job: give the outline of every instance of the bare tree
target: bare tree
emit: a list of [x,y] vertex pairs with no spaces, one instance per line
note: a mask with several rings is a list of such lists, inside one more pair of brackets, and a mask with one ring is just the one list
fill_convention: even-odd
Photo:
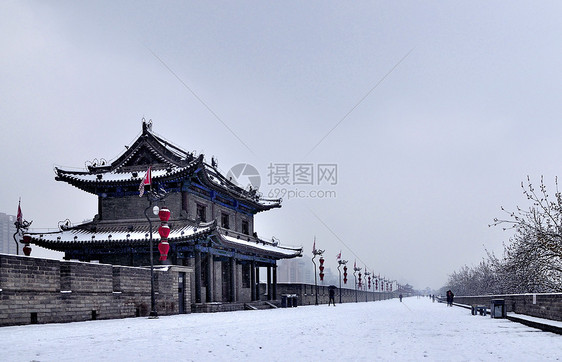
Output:
[[527,209],[517,207],[516,211],[507,211],[502,207],[508,216],[503,219],[496,218],[491,226],[503,226],[503,230],[513,230],[514,234],[504,246],[504,252],[501,258],[496,257],[493,253],[487,252],[488,257],[476,266],[472,267],[465,266],[458,271],[453,272],[449,277],[448,285],[444,288],[455,290],[457,295],[503,294],[511,293],[562,292],[562,194],[559,192],[557,178],[555,182],[555,193],[553,198],[549,196],[542,176],[538,192],[533,186],[529,177],[526,184],[521,183],[524,195],[531,204]]
[[562,291],[562,194],[559,192],[557,178],[554,183],[556,191],[553,199],[549,195],[542,176],[538,193],[528,176],[526,186],[522,181],[521,185],[524,194],[531,203],[527,210],[517,207],[516,211],[511,212],[505,211],[510,217],[503,219],[494,219],[494,225],[503,225],[505,230],[514,230],[515,232],[508,245],[504,245],[504,259],[495,264],[498,273],[503,284],[501,289],[505,289],[509,292],[543,292]]
[[473,295],[498,294],[501,293],[501,284],[498,279],[498,275],[496,271],[496,267],[491,260],[483,260],[477,265],[472,267],[464,266],[458,271],[453,272],[449,277],[448,282],[445,288],[454,291],[455,294],[464,296]]

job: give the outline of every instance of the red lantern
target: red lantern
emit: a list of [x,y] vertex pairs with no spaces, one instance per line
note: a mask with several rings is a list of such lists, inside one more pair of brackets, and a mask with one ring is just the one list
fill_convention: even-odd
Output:
[[344,266],[344,284],[346,284],[347,280],[347,266]]
[[169,221],[171,214],[170,210],[166,207],[165,206],[161,208],[158,213],[159,217],[162,222],[166,222]]
[[323,265],[324,261],[323,257],[320,257],[319,261],[320,263],[319,269],[320,271],[319,276],[321,281],[323,281],[324,273],[323,274],[324,267]]
[[167,258],[168,252],[170,248],[169,243],[166,241],[161,241],[158,246],[158,249],[160,253],[160,261],[165,261]]
[[159,234],[162,239],[167,239],[170,233],[170,229],[168,225],[166,224],[162,224],[159,228],[158,230]]
[[378,280],[379,279],[375,280],[375,289],[378,290]]
[[368,276],[368,289],[372,288],[371,287],[371,278],[372,277]]
[[358,288],[361,288],[362,286],[362,284],[361,279],[362,275],[360,272],[358,275]]
[[170,228],[167,223],[170,218],[171,214],[169,208],[163,207],[159,210],[158,214],[161,221],[161,225],[158,229],[159,234],[161,238],[161,241],[158,246],[158,249],[160,253],[160,261],[164,261],[168,259],[167,258],[170,247],[168,242],[168,238],[170,233]]
[[31,236],[29,235],[24,235],[23,239],[23,243],[26,245],[23,248],[24,255],[29,257],[32,249],[29,244],[31,243]]

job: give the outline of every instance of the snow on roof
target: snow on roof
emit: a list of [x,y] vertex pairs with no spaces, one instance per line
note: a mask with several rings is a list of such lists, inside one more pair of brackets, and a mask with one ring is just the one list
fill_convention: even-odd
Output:
[[[68,244],[77,243],[90,243],[98,241],[125,242],[149,239],[149,235],[148,226],[146,229],[138,231],[130,231],[110,230],[98,232],[93,232],[83,228],[75,228],[59,232],[39,234],[31,234],[34,240],[39,241]],[[197,227],[190,225],[184,225],[184,226],[172,229],[168,238],[171,241],[178,241],[211,231],[212,226]],[[157,231],[153,233],[153,239],[159,239],[160,237]]]
[[163,137],[153,132],[152,133],[158,142],[169,151],[176,156],[180,158],[185,158],[191,155],[193,155],[192,153],[184,150],[178,146],[177,146]]
[[246,198],[250,198],[255,202],[257,202],[264,206],[269,207],[273,207],[281,205],[281,199],[265,199],[261,197],[261,193],[259,193],[257,189],[251,190],[249,191],[238,186],[228,179],[212,166],[205,164],[206,175],[210,181],[217,185],[227,189],[232,192],[234,192]]
[[[64,172],[64,176],[68,178],[77,180],[85,182],[106,182],[125,181],[138,180],[139,182],[145,177],[145,172],[117,172],[112,171],[108,172],[95,174],[77,173],[70,173]],[[155,170],[151,170],[152,178],[158,178],[180,172],[187,167],[173,167],[169,173],[167,169]]]
[[254,241],[248,241],[248,239],[234,237],[229,235],[221,234],[221,237],[230,243],[248,248],[253,248],[258,249],[263,251],[275,253],[290,257],[299,256],[302,252],[302,248],[298,247],[282,247],[277,245],[273,245],[273,243],[259,239],[254,238]]

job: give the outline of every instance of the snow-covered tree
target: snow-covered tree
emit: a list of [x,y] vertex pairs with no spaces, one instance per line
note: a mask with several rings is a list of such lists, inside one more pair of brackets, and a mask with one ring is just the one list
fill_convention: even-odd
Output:
[[503,225],[505,230],[514,230],[515,233],[508,244],[504,246],[504,258],[500,261],[496,260],[495,265],[504,290],[515,293],[526,292],[547,292],[562,291],[562,195],[558,189],[558,181],[555,182],[555,193],[553,198],[549,196],[542,176],[538,192],[527,177],[527,184],[521,183],[524,194],[531,204],[527,209],[517,207],[517,211],[507,212],[510,217],[503,219],[494,219],[494,225]]
[[453,290],[457,295],[473,295],[519,293],[548,292],[562,292],[562,195],[558,189],[558,183],[556,179],[554,198],[550,197],[542,177],[538,192],[533,186],[529,177],[526,184],[521,183],[524,195],[531,204],[528,208],[517,207],[516,211],[507,211],[502,208],[509,216],[503,219],[496,218],[492,225],[496,226],[501,225],[506,230],[513,230],[514,234],[504,246],[504,252],[501,258],[496,257],[493,253],[488,253],[488,257],[476,266],[472,267],[465,266],[451,274],[447,284],[444,288]]

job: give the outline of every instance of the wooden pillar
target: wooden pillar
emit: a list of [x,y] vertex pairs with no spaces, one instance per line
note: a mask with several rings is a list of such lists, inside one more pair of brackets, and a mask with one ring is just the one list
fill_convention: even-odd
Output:
[[201,293],[201,251],[196,249],[195,252],[195,302],[197,303],[201,303],[202,296]]
[[213,257],[211,253],[207,253],[207,260],[206,281],[206,302],[213,302],[213,289],[214,287],[212,274],[213,276]]
[[271,288],[272,280],[272,275],[271,271],[272,267],[268,265],[267,270],[267,300],[272,300],[272,286]]
[[251,297],[251,301],[255,301],[256,299],[256,272],[255,261],[252,260],[251,262],[250,269],[250,281]]
[[260,293],[260,280],[259,271],[259,267],[256,267],[255,270],[255,282],[254,286],[256,291],[256,300],[258,300],[258,302],[261,298]]
[[277,266],[275,265],[271,268],[273,268],[273,272],[272,291],[272,299],[275,300],[277,299]]
[[230,259],[230,292],[230,299],[229,297],[230,302],[236,302],[236,278],[235,280],[236,272],[236,260],[233,256]]

